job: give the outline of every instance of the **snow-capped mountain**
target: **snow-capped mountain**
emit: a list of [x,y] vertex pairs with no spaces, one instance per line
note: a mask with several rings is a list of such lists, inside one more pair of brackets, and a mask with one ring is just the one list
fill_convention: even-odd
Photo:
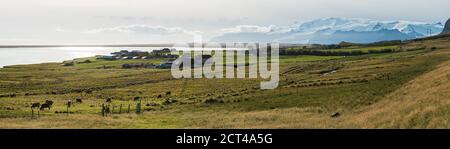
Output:
[[366,43],[387,40],[403,40],[429,36],[438,34],[442,31],[444,27],[442,23],[430,23],[406,21],[383,21],[370,19],[348,18],[326,18],[300,23],[296,23],[289,26],[276,26],[272,25],[268,27],[245,25],[237,26],[233,28],[222,29],[222,35],[212,39],[212,41],[221,42],[280,42],[303,43],[313,43],[326,44],[337,43],[342,41],[362,43]]

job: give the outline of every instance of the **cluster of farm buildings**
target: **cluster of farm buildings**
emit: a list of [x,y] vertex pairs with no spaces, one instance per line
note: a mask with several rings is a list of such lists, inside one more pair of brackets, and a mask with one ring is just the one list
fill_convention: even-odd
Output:
[[[152,64],[143,63],[129,64],[125,64],[121,67],[126,68],[163,68],[161,69],[171,68],[172,65],[174,61],[178,58],[179,58],[179,55],[175,55],[170,53],[176,51],[176,49],[162,48],[164,49],[156,50],[152,50],[151,52],[138,50],[134,50],[130,51],[126,50],[122,50],[118,52],[113,52],[108,55],[97,55],[96,57],[97,59],[108,60],[116,60],[139,59],[144,59],[161,58],[165,58],[164,62],[158,65]],[[198,55],[191,58],[190,56],[182,56],[180,60],[185,61],[188,59],[193,61],[193,67],[201,66],[205,64],[206,60],[212,57],[211,55]]]
[[163,48],[163,49],[158,50],[154,50],[150,52],[147,51],[135,50],[130,51],[126,50],[122,50],[118,52],[114,52],[109,54],[110,55],[97,55],[96,58],[98,59],[111,60],[130,59],[143,59],[162,58],[178,58],[178,55],[172,55],[171,53],[172,51],[176,51],[176,49]]

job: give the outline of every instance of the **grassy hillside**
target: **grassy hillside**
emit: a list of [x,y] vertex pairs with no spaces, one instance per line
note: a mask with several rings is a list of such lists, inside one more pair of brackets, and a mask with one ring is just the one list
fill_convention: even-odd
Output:
[[[448,114],[450,101],[448,64],[450,59],[450,49],[449,38],[428,39],[391,47],[401,49],[412,49],[388,53],[366,54],[354,56],[280,56],[280,87],[274,90],[259,90],[260,79],[172,79],[169,70],[155,69],[121,69],[121,65],[127,63],[158,63],[163,59],[109,61],[90,59],[92,63],[82,63],[67,67],[57,63],[11,66],[0,70],[0,128],[449,128]],[[39,118],[31,118],[31,102],[44,102],[47,98],[56,102],[53,109],[40,112]],[[113,100],[114,114],[104,118],[101,114],[101,106],[109,96]],[[134,97],[141,97],[144,111],[141,115],[134,113],[136,102]],[[70,107],[67,115],[66,101],[77,98],[83,99],[83,103]],[[331,113],[340,113],[339,117],[331,118]],[[364,49],[385,49],[377,47],[368,47]],[[120,104],[123,109],[119,115]],[[131,112],[127,112],[129,104]],[[171,92],[170,96],[165,94]]]

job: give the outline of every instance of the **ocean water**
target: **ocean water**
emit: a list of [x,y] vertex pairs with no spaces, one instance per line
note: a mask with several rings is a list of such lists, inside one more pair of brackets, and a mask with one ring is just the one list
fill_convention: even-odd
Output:
[[52,62],[61,62],[67,60],[71,60],[76,58],[89,57],[97,55],[106,54],[122,50],[135,50],[150,51],[156,49],[160,49],[156,47],[131,47],[133,48],[125,47],[56,47],[44,48],[38,47],[40,48],[0,48],[0,67],[9,66],[9,65],[32,64]]

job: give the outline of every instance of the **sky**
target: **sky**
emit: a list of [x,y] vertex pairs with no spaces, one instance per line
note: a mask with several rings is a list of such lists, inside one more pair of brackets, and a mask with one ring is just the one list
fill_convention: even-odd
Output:
[[448,9],[450,5],[450,0],[125,0],[0,0],[0,45],[35,44],[133,44],[179,42],[191,42],[196,38],[201,37],[205,41],[221,34],[224,29],[242,25],[268,26],[273,25],[288,25],[323,18],[335,17],[354,18],[364,18],[384,20],[402,20],[426,22],[444,22],[449,18]]

